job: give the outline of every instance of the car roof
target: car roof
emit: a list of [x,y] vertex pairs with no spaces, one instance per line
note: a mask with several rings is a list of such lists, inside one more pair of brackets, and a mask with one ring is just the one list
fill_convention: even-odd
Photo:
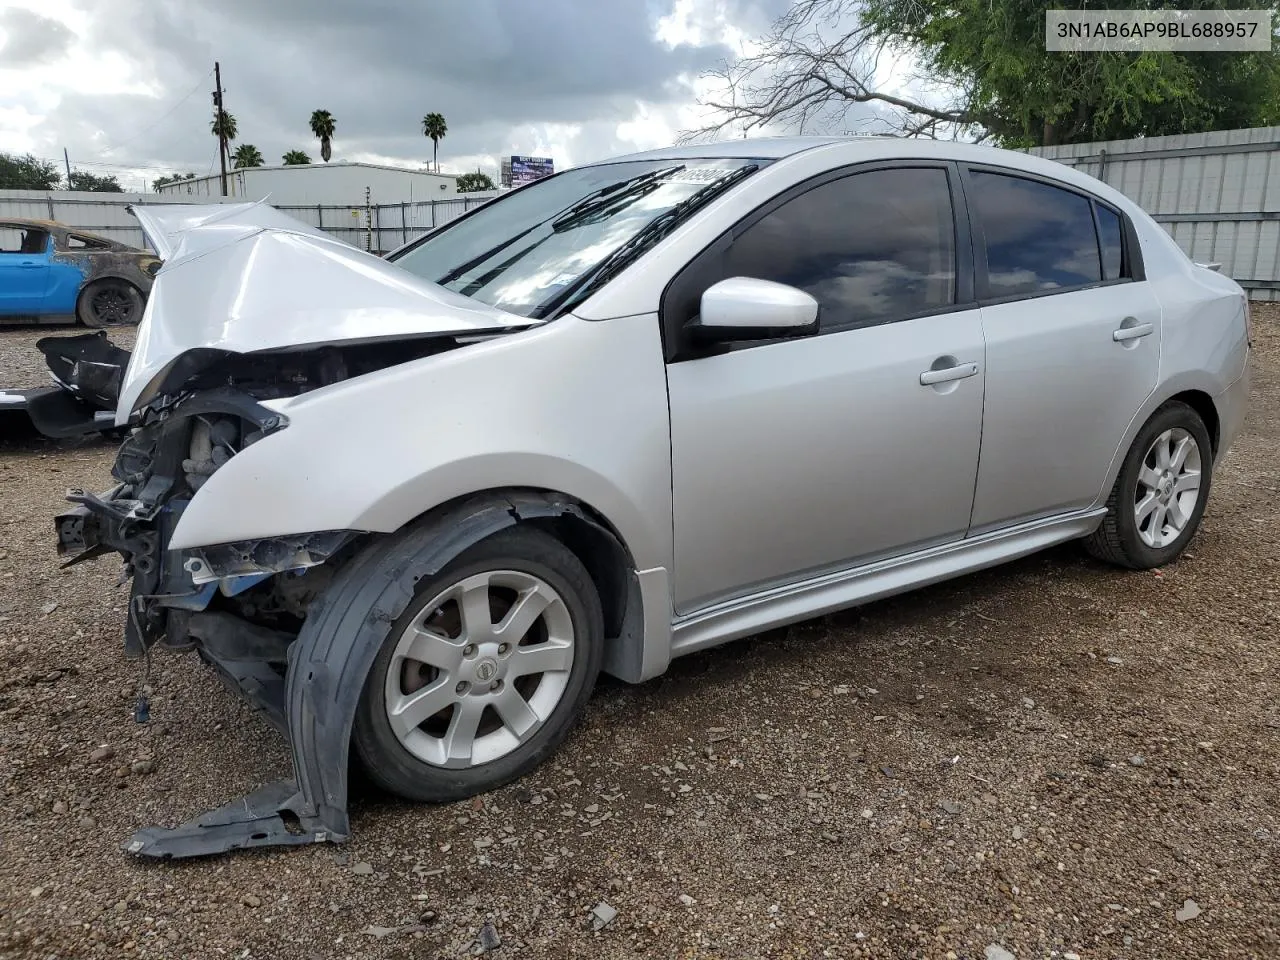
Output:
[[833,162],[846,163],[878,159],[921,159],[984,162],[1031,171],[1053,170],[1056,174],[1065,169],[1063,165],[1021,152],[972,143],[881,135],[852,135],[848,136],[797,136],[749,138],[673,146],[604,159],[582,166],[593,166],[636,160],[723,159],[759,159],[778,160],[808,151],[821,151],[834,153]]
[[763,137],[677,145],[603,159],[583,166],[592,166],[626,161],[664,159],[740,158],[745,159],[778,159],[820,146],[847,141],[854,138],[823,136],[788,136],[784,137]]
[[21,227],[34,227],[48,231],[59,229],[66,229],[65,225],[59,223],[48,219],[26,218],[0,218],[0,226]]
[[128,247],[129,245],[120,243],[100,234],[57,221],[37,218],[0,218],[0,226],[15,227],[31,227],[50,232],[66,233],[76,236],[98,241],[116,247]]
[[1117,190],[1079,170],[1050,159],[1022,152],[973,143],[881,135],[853,136],[801,136],[739,139],[668,147],[597,161],[589,166],[637,160],[741,159],[778,160],[809,152],[827,154],[832,167],[871,161],[925,160],[983,164],[1037,175],[1083,189],[1131,212],[1140,208]]

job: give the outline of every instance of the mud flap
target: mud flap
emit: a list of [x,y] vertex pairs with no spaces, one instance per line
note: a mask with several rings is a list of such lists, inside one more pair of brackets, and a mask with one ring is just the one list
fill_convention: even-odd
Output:
[[[381,561],[380,546],[371,547],[340,571],[333,585],[311,610],[297,639],[290,648],[286,685],[286,718],[296,780],[276,782],[174,829],[151,827],[138,831],[122,848],[132,855],[174,859],[211,855],[244,848],[346,841],[351,833],[347,808],[349,742],[364,682],[384,639],[386,626],[397,620],[412,599],[412,587],[399,586],[436,573],[465,550],[489,536],[524,519],[569,515],[595,525],[577,505],[548,495],[529,493],[467,500],[414,528],[411,545],[393,559],[402,575],[395,583],[369,584],[368,573]],[[353,600],[370,588],[379,589],[381,603],[354,623],[350,612]],[[425,539],[432,545],[425,552],[415,546]]]

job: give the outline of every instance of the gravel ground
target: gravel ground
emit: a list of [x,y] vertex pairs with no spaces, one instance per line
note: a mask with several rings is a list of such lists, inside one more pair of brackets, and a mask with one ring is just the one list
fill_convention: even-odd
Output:
[[[1280,480],[1273,467],[1280,431],[1280,310],[1258,307],[1253,403],[1246,433],[1220,467],[1202,532],[1180,564],[1158,573],[1118,573],[1067,546],[982,574],[677,661],[667,676],[635,688],[605,682],[557,761],[515,785],[464,805],[422,808],[367,795],[355,803],[350,843],[174,864],[134,863],[117,846],[138,826],[182,820],[289,773],[286,745],[191,656],[158,655],[152,667],[152,722],[135,725],[130,710],[141,671],[118,652],[123,598],[108,560],[60,571],[53,557],[51,520],[66,486],[104,487],[113,449],[103,444],[56,445],[26,438],[0,449],[0,490],[5,506],[0,571],[0,956],[30,958],[458,958],[500,938],[497,957],[967,957],[1112,957],[1274,957],[1280,954],[1280,723],[1274,634],[1280,625]],[[0,333],[0,385],[42,369],[27,354],[38,332]],[[602,902],[618,912],[603,930],[591,930],[590,912]]]

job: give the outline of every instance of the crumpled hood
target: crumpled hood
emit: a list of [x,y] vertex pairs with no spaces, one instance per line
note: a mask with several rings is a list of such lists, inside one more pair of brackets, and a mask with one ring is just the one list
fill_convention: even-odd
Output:
[[480,333],[531,326],[539,322],[482,304],[412,275],[392,263],[341,242],[259,201],[238,204],[133,206],[132,211],[164,263],[156,277],[137,334],[136,344],[121,385],[115,423],[124,425],[146,396],[147,388],[185,352],[201,348],[247,353],[436,335]]

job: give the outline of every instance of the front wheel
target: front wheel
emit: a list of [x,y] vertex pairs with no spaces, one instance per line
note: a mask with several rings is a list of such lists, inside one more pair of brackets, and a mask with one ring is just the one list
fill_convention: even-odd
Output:
[[512,781],[540,764],[563,741],[590,696],[603,656],[603,620],[600,602],[589,573],[570,550],[545,532],[516,526],[483,541],[416,586],[414,598],[388,632],[363,688],[352,735],[354,747],[368,776],[378,785],[406,799],[429,802],[457,801]]
[[1210,437],[1201,417],[1189,405],[1174,401],[1157,410],[1139,432],[1123,464],[1107,503],[1107,514],[1099,528],[1085,540],[1086,549],[1101,560],[1132,569],[1150,569],[1170,563],[1180,555],[1197,531],[1207,503],[1213,472],[1213,453]]
[[81,292],[77,305],[77,318],[85,327],[98,328],[106,326],[138,324],[143,312],[144,300],[139,290],[127,281],[115,279],[105,279],[92,282]]

